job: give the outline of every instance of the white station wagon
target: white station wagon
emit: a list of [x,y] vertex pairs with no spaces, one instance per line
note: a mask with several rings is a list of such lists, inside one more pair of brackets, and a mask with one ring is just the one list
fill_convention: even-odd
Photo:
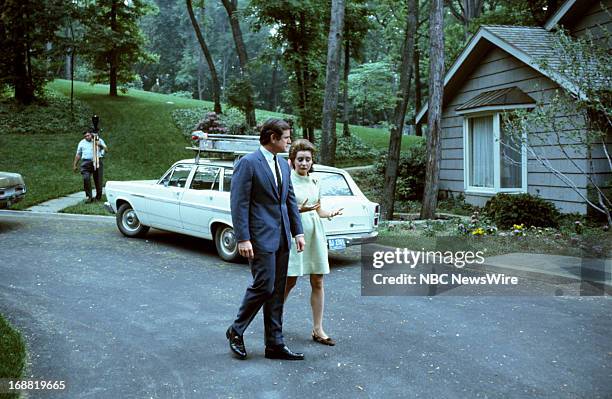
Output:
[[[230,208],[230,191],[234,162],[220,159],[201,159],[195,158],[177,161],[159,180],[145,181],[107,181],[105,188],[108,201],[105,205],[108,210],[116,214],[117,226],[124,235],[130,237],[143,236],[152,227],[158,229],[180,233],[215,241],[216,248],[220,257],[227,261],[239,261],[237,243],[233,232]],[[343,213],[331,220],[323,219],[329,250],[342,252],[347,246],[376,241],[380,206],[368,200],[347,172],[341,169],[316,164],[314,174],[321,182],[321,207],[327,209],[344,208]]]

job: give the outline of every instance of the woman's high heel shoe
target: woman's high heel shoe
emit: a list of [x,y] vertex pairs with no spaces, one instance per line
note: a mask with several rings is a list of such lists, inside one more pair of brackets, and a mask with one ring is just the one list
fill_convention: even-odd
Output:
[[326,345],[330,346],[334,346],[336,345],[336,341],[330,337],[324,338],[316,334],[314,330],[312,332],[312,337],[313,341]]

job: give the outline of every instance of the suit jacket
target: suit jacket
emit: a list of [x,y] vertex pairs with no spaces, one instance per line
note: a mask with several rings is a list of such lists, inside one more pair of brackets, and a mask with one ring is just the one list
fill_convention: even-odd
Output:
[[[231,212],[234,231],[237,241],[250,240],[255,251],[274,252],[278,250],[281,238],[287,240],[287,248],[291,248],[291,238],[296,235],[303,234],[303,230],[290,176],[290,169],[287,163],[280,160],[279,165],[282,178],[282,191],[279,197],[274,177],[262,152],[258,150],[243,157],[239,160],[234,169],[231,186]],[[282,225],[285,231],[280,231]]]

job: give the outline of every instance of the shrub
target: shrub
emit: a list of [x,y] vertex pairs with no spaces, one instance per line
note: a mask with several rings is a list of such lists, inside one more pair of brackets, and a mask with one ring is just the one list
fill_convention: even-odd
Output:
[[[340,135],[337,137],[336,150],[336,160],[340,162],[354,159],[368,161],[375,158],[377,156],[377,152],[373,150],[358,137],[353,135],[346,137]],[[321,140],[318,136],[318,146],[320,147]]]
[[90,119],[93,112],[86,104],[75,99],[72,114],[70,107],[70,99],[62,94],[48,89],[43,98],[38,98],[34,103],[26,107],[20,105],[11,99],[4,99],[0,101],[0,136],[7,134],[18,134],[22,135],[41,134],[49,135],[72,134],[80,140],[82,131],[90,127],[91,123]]
[[478,208],[466,202],[464,194],[460,193],[456,195],[450,193],[448,198],[438,201],[438,209],[441,211],[447,212],[460,215],[464,215],[468,216],[473,214]]
[[214,112],[209,112],[195,125],[194,130],[200,130],[206,133],[211,134],[226,134],[228,129],[224,127],[223,123],[219,120],[219,116]]
[[[400,157],[398,168],[398,177],[396,185],[396,200],[420,200],[423,196],[425,180],[426,146],[424,141],[419,141],[402,153]],[[387,155],[382,155],[375,164],[376,174],[381,177],[385,175],[387,160]]]
[[535,226],[538,227],[558,227],[560,214],[556,207],[551,203],[540,198],[529,194],[508,194],[500,193],[488,200],[483,210],[496,224],[499,228],[506,229],[511,229],[515,225],[523,225],[527,227]]
[[[212,109],[205,107],[201,108],[177,109],[172,112],[172,117],[175,124],[185,135],[190,136],[193,129],[207,119],[207,114],[212,113]],[[238,135],[245,134],[258,134],[248,128],[245,122],[244,117],[237,109],[225,109],[223,114],[217,115],[218,124],[227,129],[221,133]]]
[[187,91],[186,90],[182,91],[178,91],[170,93],[170,95],[176,97],[189,99],[193,99],[193,95],[191,91]]

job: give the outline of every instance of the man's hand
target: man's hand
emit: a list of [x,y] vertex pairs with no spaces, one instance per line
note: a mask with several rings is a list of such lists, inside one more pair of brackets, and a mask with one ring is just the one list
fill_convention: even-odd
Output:
[[77,166],[75,165],[73,165],[73,172],[77,173],[75,172],[77,172]]
[[302,252],[304,249],[305,245],[305,241],[304,236],[300,235],[300,236],[295,237],[297,252]]
[[240,241],[238,244],[238,251],[240,255],[248,259],[253,259],[254,255],[254,253],[252,245],[249,239],[245,241]]

